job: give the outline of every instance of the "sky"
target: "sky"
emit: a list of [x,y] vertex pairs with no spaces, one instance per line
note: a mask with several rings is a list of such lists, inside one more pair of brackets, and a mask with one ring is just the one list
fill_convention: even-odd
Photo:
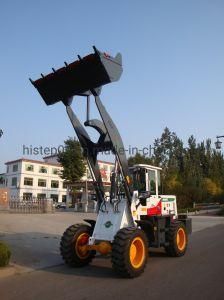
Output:
[[[214,143],[216,135],[224,135],[223,115],[224,111],[224,20],[223,16],[224,4],[223,0],[115,0],[111,1],[103,0],[64,1],[52,0],[45,1],[21,0],[0,0],[0,127],[4,133],[0,140],[0,173],[5,171],[5,162],[22,157],[41,159],[41,154],[30,156],[26,150],[24,155],[24,147],[57,147],[63,144],[64,140],[75,134],[66,114],[64,106],[61,102],[47,107],[38,93],[29,81],[29,76],[34,80],[40,77],[40,73],[46,74],[50,72],[52,67],[56,69],[62,66],[64,61],[71,62],[77,59],[77,55],[85,56],[93,51],[92,45],[114,56],[120,51],[123,61],[123,73],[119,81],[103,87],[101,99],[118,127],[126,147],[143,147],[152,144],[155,138],[160,137],[166,126],[185,142],[192,133],[200,141],[210,137]],[[84,99],[76,98],[73,102],[73,108],[84,121]],[[97,112],[91,107],[91,118]]]

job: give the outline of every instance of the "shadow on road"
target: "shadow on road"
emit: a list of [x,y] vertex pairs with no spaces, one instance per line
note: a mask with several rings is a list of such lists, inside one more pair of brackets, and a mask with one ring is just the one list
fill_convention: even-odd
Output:
[[21,267],[21,272],[26,269],[31,271],[57,265],[64,263],[63,262],[60,256],[59,250],[60,236],[46,233],[34,232],[18,233],[14,233],[0,232],[0,239],[8,244],[12,252],[12,256],[10,262],[11,264],[15,264],[18,268]]
[[99,258],[95,258],[93,262],[89,265],[81,268],[72,268],[66,265],[56,266],[58,267],[47,268],[43,271],[54,273],[68,275],[82,277],[89,277],[94,278],[92,277],[99,278],[118,278],[118,276],[114,271],[112,268],[109,258],[102,258],[104,259]]
[[[45,271],[48,272],[63,274],[68,275],[83,277],[107,278],[120,278],[118,274],[112,269],[111,260],[111,258],[108,254],[108,257],[104,257],[99,255],[95,257],[90,265],[80,268],[72,268],[64,264],[60,266],[50,268],[46,268]],[[167,258],[167,256],[163,249],[158,249],[151,251],[151,249],[150,248],[149,254],[149,258]]]
[[150,248],[149,251],[149,257],[158,258],[164,258],[162,257],[166,258],[168,257],[163,248],[155,249]]

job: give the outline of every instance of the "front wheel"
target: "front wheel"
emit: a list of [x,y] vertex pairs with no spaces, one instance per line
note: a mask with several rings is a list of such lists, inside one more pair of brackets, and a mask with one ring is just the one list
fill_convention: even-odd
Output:
[[95,251],[88,251],[87,246],[89,238],[92,234],[92,229],[90,226],[83,224],[75,224],[66,229],[61,239],[60,248],[61,255],[66,264],[72,267],[81,267],[89,264],[95,255]]
[[183,222],[180,222],[179,221],[171,223],[170,228],[168,234],[168,242],[169,244],[165,249],[168,255],[175,257],[179,257],[184,255],[186,251],[188,243],[188,237],[187,233],[186,228]]
[[119,230],[114,239],[112,247],[112,265],[115,270],[123,277],[127,277],[131,278],[139,276],[144,271],[147,261],[148,254],[147,239],[145,233],[141,230],[137,228],[133,227],[129,227],[127,228],[123,228]]

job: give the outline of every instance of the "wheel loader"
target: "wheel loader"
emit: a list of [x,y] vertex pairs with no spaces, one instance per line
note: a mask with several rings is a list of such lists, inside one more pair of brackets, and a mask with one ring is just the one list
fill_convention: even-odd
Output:
[[[61,239],[60,252],[66,264],[72,267],[82,267],[88,265],[97,253],[110,256],[113,268],[120,276],[131,278],[139,276],[144,270],[147,262],[149,247],[164,248],[167,254],[174,257],[179,257],[185,254],[188,243],[188,236],[191,232],[191,220],[185,215],[178,215],[176,197],[172,195],[163,195],[161,191],[160,176],[161,168],[149,165],[139,164],[129,168],[123,143],[117,128],[99,97],[103,86],[119,80],[122,73],[122,57],[119,52],[115,57],[100,51],[94,45],[92,54],[82,57],[78,56],[78,59],[70,63],[65,62],[63,67],[45,75],[41,74],[40,78],[34,81],[30,80],[48,106],[60,101],[65,105],[67,113],[82,148],[84,157],[88,165],[92,178],[97,200],[97,220],[84,219],[85,223],[72,225],[66,229]],[[114,156],[114,169],[111,175],[111,188],[109,197],[105,192],[97,160],[98,154],[110,150]],[[86,106],[86,121],[82,124],[71,106],[75,96],[81,96]],[[97,142],[92,141],[85,127],[91,127],[100,134]],[[90,119],[90,107],[94,103],[99,111],[100,119]]]

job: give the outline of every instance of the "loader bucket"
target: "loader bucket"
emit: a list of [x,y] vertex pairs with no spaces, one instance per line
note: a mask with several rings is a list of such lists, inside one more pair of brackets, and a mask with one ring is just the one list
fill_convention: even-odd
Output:
[[105,53],[101,52],[94,47],[94,53],[88,55],[82,58],[78,56],[79,59],[69,64],[65,62],[65,66],[57,70],[52,69],[53,72],[45,76],[41,74],[42,77],[34,81],[30,80],[34,86],[35,86],[47,105],[53,104],[59,101],[68,102],[68,99],[75,95],[84,95],[108,83],[119,80],[122,73],[122,60],[120,52],[114,58]]

